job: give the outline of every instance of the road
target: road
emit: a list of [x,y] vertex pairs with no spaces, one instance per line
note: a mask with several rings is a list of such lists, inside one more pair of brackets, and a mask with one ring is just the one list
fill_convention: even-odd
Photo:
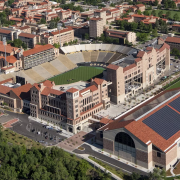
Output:
[[109,157],[101,153],[99,153],[93,150],[92,149],[91,147],[85,144],[84,144],[80,147],[84,147],[86,149],[83,151],[81,151],[77,149],[73,151],[74,153],[81,154],[88,154],[97,158],[101,160],[111,164],[119,168],[124,172],[129,174],[133,172],[137,172],[142,175],[147,175],[149,174],[136,168],[123,163],[119,161]]
[[[19,122],[13,124],[11,129],[16,132],[23,135],[36,141],[40,141],[44,140],[44,145],[52,145],[56,144],[60,141],[66,138],[66,137],[63,136],[56,132],[56,130],[50,129],[48,129],[44,128],[42,124],[35,121],[31,120],[28,119],[28,115],[26,114],[20,114],[12,112],[6,111],[5,112],[10,115],[8,115],[9,119],[19,118]],[[37,132],[40,132],[40,135],[37,134]],[[45,139],[45,136],[47,136],[47,139]],[[50,140],[50,138],[53,138],[53,140]],[[47,132],[46,135],[43,133]],[[34,130],[34,132],[31,131]]]

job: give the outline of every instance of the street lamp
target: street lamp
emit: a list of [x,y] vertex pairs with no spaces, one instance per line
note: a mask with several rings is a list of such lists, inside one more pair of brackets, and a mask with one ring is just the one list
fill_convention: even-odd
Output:
[[60,31],[62,24],[63,23],[59,23],[57,24],[57,28],[59,31],[59,37],[60,47],[61,49],[61,38]]
[[3,43],[5,51],[5,67],[7,63],[6,60],[6,37],[3,37]]

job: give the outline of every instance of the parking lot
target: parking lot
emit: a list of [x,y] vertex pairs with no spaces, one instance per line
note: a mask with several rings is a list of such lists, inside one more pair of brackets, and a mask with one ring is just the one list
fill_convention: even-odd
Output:
[[[17,114],[12,112],[6,111],[5,112],[9,115],[1,117],[2,121],[8,122],[10,120],[17,118],[20,120],[12,125],[11,129],[16,132],[27,137],[36,141],[41,141],[39,142],[47,146],[50,146],[58,143],[67,138],[63,136],[54,129],[46,129],[43,124],[37,122],[32,120],[29,120],[27,114]],[[40,132],[40,134],[37,133]]]

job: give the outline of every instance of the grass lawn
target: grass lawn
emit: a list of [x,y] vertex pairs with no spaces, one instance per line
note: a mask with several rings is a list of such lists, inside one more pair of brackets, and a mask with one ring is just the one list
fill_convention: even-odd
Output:
[[50,81],[54,81],[56,85],[68,84],[80,81],[80,80],[85,81],[87,81],[91,79],[92,78],[97,77],[101,78],[103,75],[103,71],[106,69],[99,67],[94,67],[83,66],[79,67],[73,70],[66,72],[62,74],[60,74],[49,79]]
[[[163,11],[163,14],[166,14],[167,11],[171,12],[171,19],[173,19],[174,14],[176,14],[177,13],[180,18],[180,11],[166,10],[154,10],[156,11],[156,15],[158,18],[158,13],[161,11]],[[152,10],[146,10],[151,13]]]
[[33,140],[19,134],[9,129],[2,129],[3,134],[3,138],[7,140],[7,142],[11,143],[15,145],[19,145],[21,146],[25,145],[29,150],[32,147],[40,148],[44,147],[39,143],[38,143]]
[[114,168],[103,162],[99,160],[94,158],[95,157],[89,156],[88,158],[94,161],[106,169],[119,177],[123,179],[125,179],[124,175],[125,177],[126,175],[119,169]]
[[177,82],[171,86],[166,89],[167,90],[168,90],[180,87],[180,81]]

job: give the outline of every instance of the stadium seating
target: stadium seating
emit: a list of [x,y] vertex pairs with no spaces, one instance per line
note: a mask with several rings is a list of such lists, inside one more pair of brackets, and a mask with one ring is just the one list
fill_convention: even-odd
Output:
[[[41,66],[47,70],[51,75],[52,73],[52,76],[56,75],[60,73],[53,65],[54,60],[53,62],[52,60],[49,64],[49,62],[41,64]],[[51,63],[52,63],[52,64],[51,65]]]
[[51,61],[51,63],[60,73],[61,71],[61,73],[66,71],[69,70],[58,58],[53,61]]
[[91,52],[91,62],[96,62],[97,60],[97,59],[99,52],[98,51],[95,51]]
[[36,72],[31,69],[27,69],[29,70],[25,70],[24,73],[36,82],[40,82],[44,80],[45,79]]
[[115,53],[117,54],[113,54],[115,55],[113,56],[109,59],[108,63],[111,63],[119,59],[119,58],[121,54],[119,53]]
[[107,52],[99,52],[99,55],[97,59],[97,62],[103,62],[104,59],[107,54]]
[[83,58],[84,56],[84,61],[86,62],[90,62],[91,60],[91,52],[82,52]]
[[114,53],[107,53],[102,62],[106,62],[106,64],[113,55],[114,57]]
[[45,79],[47,79],[51,77],[53,75],[49,73],[46,69],[41,66],[36,66],[32,68],[32,70],[39,74],[41,76]]
[[75,65],[67,56],[60,54],[58,57],[59,60],[69,69],[74,69],[72,68],[76,67],[76,63]]
[[72,54],[68,54],[67,56],[72,62],[72,63],[76,64],[82,62],[84,62],[84,59],[82,53],[76,53]]

